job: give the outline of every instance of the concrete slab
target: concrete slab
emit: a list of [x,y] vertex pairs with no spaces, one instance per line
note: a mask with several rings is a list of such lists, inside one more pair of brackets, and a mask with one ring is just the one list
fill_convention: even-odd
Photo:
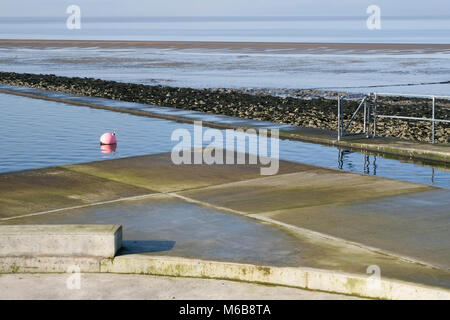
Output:
[[417,184],[406,183],[392,180],[316,168],[301,172],[243,181],[180,192],[179,195],[214,206],[231,209],[258,219],[270,218],[275,222],[318,232],[364,245],[397,255],[424,262],[450,270],[450,257],[448,247],[450,240],[449,232],[450,214],[449,209],[449,190],[437,189]]
[[[172,163],[170,152],[156,155],[132,157],[114,160],[94,162],[82,164],[63,166],[65,168],[74,172],[91,175],[127,184],[134,186],[162,192],[171,192],[227,183],[260,177],[260,165],[176,165]],[[302,171],[313,167],[312,166],[284,161],[280,161],[279,174]],[[193,153],[198,151],[193,151],[190,156],[193,157]]]
[[359,201],[348,204],[336,205],[327,203],[322,205],[284,209],[262,213],[261,215],[288,224],[301,227],[357,242],[374,247],[382,248],[431,263],[444,269],[450,270],[450,252],[449,248],[450,238],[450,190],[441,189],[424,192]]
[[[343,242],[313,236],[309,234],[295,233],[290,230],[253,220],[246,217],[227,213],[220,210],[189,203],[168,196],[161,195],[147,199],[133,200],[65,211],[46,215],[35,216],[14,220],[14,223],[32,224],[65,224],[70,223],[119,224],[124,225],[123,248],[118,255],[124,258],[135,255],[153,257],[178,257],[260,265],[282,267],[308,267],[339,272],[344,272],[367,277],[367,267],[375,265],[380,268],[382,277],[441,287],[450,288],[450,272],[404,261],[400,259]],[[30,267],[24,271],[28,272],[37,266],[30,262]],[[8,265],[14,265],[15,261],[4,261]]]
[[295,237],[276,228],[240,216],[232,215],[216,210],[192,204],[166,196],[162,195],[143,200],[128,201],[92,207],[70,210],[54,214],[44,215],[14,220],[14,224],[114,224],[123,225],[123,248],[119,254],[142,253],[189,257],[194,257],[224,261],[230,261],[276,265],[299,265],[303,259],[301,242]]
[[100,202],[108,200],[153,193],[151,190],[121,183],[89,175],[82,174],[59,167],[48,168],[42,169],[0,174],[0,218],[6,218],[31,213]]
[[[0,219],[64,208],[80,206],[131,197],[152,194],[159,192],[170,192],[256,178],[260,176],[260,165],[173,165],[169,153],[155,155],[135,157],[40,169],[0,174]],[[285,173],[301,171],[312,167],[306,165],[280,161],[280,173]]]
[[425,191],[435,189],[428,186],[369,176],[316,167],[309,167],[300,172],[260,178],[181,192],[179,194],[193,199],[203,201],[215,205],[249,213],[258,213],[285,209],[307,207],[328,204],[335,205],[349,203],[353,201],[360,201],[394,195]]
[[91,256],[104,258],[113,257],[122,245],[122,227],[118,225],[0,225],[0,256],[8,257],[27,256],[80,256],[87,257]]

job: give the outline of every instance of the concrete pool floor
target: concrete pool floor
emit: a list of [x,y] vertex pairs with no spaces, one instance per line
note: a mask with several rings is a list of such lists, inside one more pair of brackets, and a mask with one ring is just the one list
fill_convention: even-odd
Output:
[[[30,224],[93,223],[122,224],[124,228],[124,249],[122,255],[133,253],[174,256],[265,265],[310,267],[365,275],[368,266],[379,265],[383,277],[436,286],[450,288],[449,227],[448,190],[428,186],[281,161],[279,175],[262,177],[257,165],[172,165],[169,153],[4,174],[0,175],[0,224]],[[415,259],[429,265],[413,262]]]

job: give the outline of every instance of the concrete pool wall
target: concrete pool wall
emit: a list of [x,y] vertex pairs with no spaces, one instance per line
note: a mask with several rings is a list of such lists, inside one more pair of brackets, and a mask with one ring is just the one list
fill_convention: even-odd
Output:
[[[157,263],[157,257],[214,261],[219,265],[233,263],[264,267],[277,268],[271,276],[288,268],[310,268],[367,279],[369,266],[380,267],[382,279],[413,283],[446,291],[450,286],[450,260],[446,246],[449,235],[445,228],[448,223],[448,190],[429,186],[363,175],[284,161],[280,161],[280,172],[274,176],[261,178],[258,165],[173,165],[168,154],[158,154],[4,174],[0,174],[0,224],[122,224],[124,229],[124,250],[113,260],[119,262],[137,255],[147,257],[151,264]],[[433,196],[441,201],[434,201],[425,209],[410,204]],[[397,209],[383,211],[383,205],[399,202]],[[121,270],[118,263],[105,269],[113,272]],[[209,275],[204,271],[196,271],[185,275]],[[252,277],[244,276],[240,280],[251,281]],[[87,265],[99,265],[94,261],[86,261]],[[31,267],[21,270],[27,273]],[[419,219],[424,223],[415,223]]]

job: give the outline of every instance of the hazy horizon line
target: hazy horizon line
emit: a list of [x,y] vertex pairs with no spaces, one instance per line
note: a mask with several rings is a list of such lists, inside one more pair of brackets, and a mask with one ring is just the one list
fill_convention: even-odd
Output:
[[[84,17],[89,18],[161,18],[257,18],[293,18],[291,19],[300,18],[356,18],[367,17],[367,14],[351,15],[343,15],[338,14],[334,15],[153,15],[155,16],[147,15],[124,15],[120,16],[110,15],[84,15]],[[450,18],[450,14],[445,15],[383,15],[382,18],[405,18],[409,19],[432,18]],[[0,18],[58,18],[62,16],[68,16],[64,13],[59,15],[50,15],[46,16],[42,15],[30,16],[4,16],[0,15]]]

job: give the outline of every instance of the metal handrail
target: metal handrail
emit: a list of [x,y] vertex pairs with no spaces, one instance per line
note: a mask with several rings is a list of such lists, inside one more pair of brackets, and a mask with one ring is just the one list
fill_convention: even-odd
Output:
[[[370,121],[370,116],[369,114],[370,106],[368,106],[367,101],[370,96],[371,95],[367,95],[363,97],[363,98],[357,108],[354,112],[346,125],[344,124],[344,120],[342,116],[343,110],[342,97],[338,95],[338,133],[337,137],[339,142],[343,136],[366,134],[366,129],[368,121]],[[363,105],[364,105],[364,120],[363,131],[358,133],[346,133],[347,130]]]
[[[436,109],[435,102],[436,98],[441,99],[445,99],[450,98],[450,96],[425,95],[417,94],[405,94],[383,93],[374,93],[375,99],[374,122],[374,128],[373,137],[377,136],[376,135],[376,124],[377,118],[387,118],[408,120],[423,121],[427,121],[431,122],[431,129],[432,133],[431,142],[433,145],[435,142],[435,123],[438,122],[446,123],[450,123],[450,120],[442,119],[435,119],[435,107]],[[390,96],[411,97],[415,97],[428,98],[432,100],[432,118],[422,117],[423,118],[415,117],[402,116],[388,115],[378,115],[376,112],[377,96]]]
[[364,103],[365,102],[367,97],[364,97],[356,110],[353,114],[352,116],[343,130],[343,134],[345,134],[346,130],[348,129],[351,124],[351,123],[354,119],[361,107]]
[[409,94],[391,93],[381,93],[377,92],[376,94],[379,96],[390,96],[409,97],[416,97],[431,98],[436,97],[434,98],[443,99],[450,99],[450,96],[444,96],[432,95],[414,94]]
[[441,122],[450,123],[450,120],[440,119],[427,118],[423,117],[422,118],[416,117],[399,116],[389,115],[377,115],[377,118],[391,118],[398,119],[413,120],[424,121],[428,121]]
[[[421,121],[431,121],[432,131],[431,143],[435,143],[435,122],[450,123],[450,120],[444,119],[435,119],[435,99],[450,99],[450,96],[425,95],[417,94],[408,94],[386,93],[376,93],[369,94],[364,97],[356,110],[344,128],[342,96],[338,96],[338,141],[340,141],[343,135],[351,135],[346,133],[346,131],[349,127],[364,103],[364,121],[363,132],[356,134],[366,133],[366,125],[367,127],[367,139],[370,135],[370,117],[372,114],[373,120],[373,129],[372,138],[376,137],[377,125],[377,118],[386,118]],[[422,118],[416,117],[389,115],[378,114],[378,97],[380,96],[416,97],[429,98],[432,100],[432,114],[431,118],[423,117]],[[370,97],[374,96],[373,103],[373,110],[372,113],[370,103],[368,103]]]

